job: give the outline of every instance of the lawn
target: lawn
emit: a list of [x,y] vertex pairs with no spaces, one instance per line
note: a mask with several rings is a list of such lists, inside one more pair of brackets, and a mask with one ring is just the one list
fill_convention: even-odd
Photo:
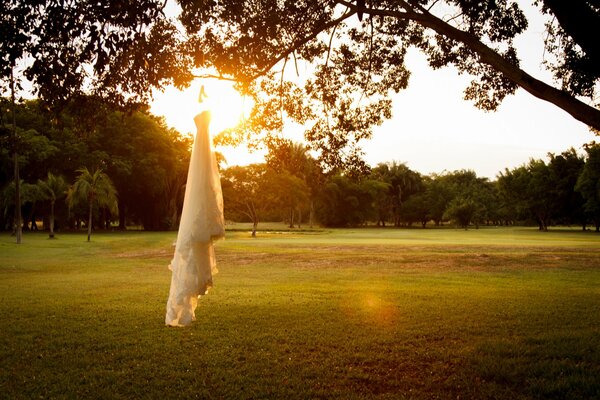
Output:
[[265,225],[266,230],[253,240],[241,225],[217,245],[219,274],[214,277],[216,286],[199,302],[198,320],[189,328],[165,328],[164,315],[170,280],[168,268],[176,233],[94,233],[89,244],[84,234],[59,234],[55,241],[43,234],[25,234],[22,246],[5,234],[0,235],[0,398],[103,398],[330,399],[388,398],[393,399],[567,399],[600,398],[600,234],[567,229],[544,232],[522,228],[488,228],[476,230],[432,229],[279,230],[280,226]]

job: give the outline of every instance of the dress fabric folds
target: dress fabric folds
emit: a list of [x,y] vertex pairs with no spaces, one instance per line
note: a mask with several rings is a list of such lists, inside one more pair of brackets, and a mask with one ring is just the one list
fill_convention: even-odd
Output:
[[210,114],[207,110],[194,117],[197,129],[188,172],[182,213],[174,255],[169,267],[172,272],[170,291],[166,309],[165,324],[171,326],[186,326],[195,320],[195,311],[199,296],[206,294],[212,285],[212,276],[217,272],[213,241],[224,237],[223,201],[219,175],[215,155],[211,148],[209,132]]

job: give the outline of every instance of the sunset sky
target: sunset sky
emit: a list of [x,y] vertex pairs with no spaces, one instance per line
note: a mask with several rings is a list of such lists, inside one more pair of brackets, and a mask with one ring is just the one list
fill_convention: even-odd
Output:
[[[395,96],[393,118],[375,129],[374,137],[369,141],[362,142],[366,160],[372,165],[393,160],[406,163],[410,168],[424,174],[472,168],[479,176],[493,178],[505,168],[512,168],[527,162],[531,157],[545,159],[548,152],[559,153],[571,147],[581,151],[582,145],[597,138],[585,126],[557,107],[537,99],[520,88],[514,96],[507,97],[497,112],[487,113],[474,108],[471,103],[462,99],[464,88],[469,84],[469,76],[461,76],[451,67],[435,71],[427,66],[425,56],[415,50],[408,53],[407,66],[412,73],[408,88]],[[213,103],[213,133],[237,120],[243,107],[241,99],[230,89],[227,83],[206,80],[194,83],[185,93],[169,88],[163,93],[156,93],[151,111],[158,115],[164,115],[168,124],[184,133],[194,131],[192,117],[201,109],[196,100],[201,83],[205,85]],[[541,65],[544,58],[543,41],[544,27],[538,11],[526,1],[519,1],[530,22],[527,32],[516,39],[524,71],[551,84],[551,76]],[[245,149],[218,148],[224,153],[229,165],[241,165],[262,161],[262,153],[249,154]],[[299,140],[297,133],[292,139]]]

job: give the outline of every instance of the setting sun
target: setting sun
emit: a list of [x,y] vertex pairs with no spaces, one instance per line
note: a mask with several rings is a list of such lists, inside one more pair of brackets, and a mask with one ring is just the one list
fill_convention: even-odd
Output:
[[[168,125],[176,129],[183,134],[191,133],[195,134],[196,129],[193,120],[195,115],[204,110],[210,110],[212,118],[210,128],[212,138],[223,130],[236,126],[249,112],[252,105],[251,99],[244,98],[234,90],[232,82],[209,79],[195,81],[189,88],[181,91],[173,87],[168,87],[162,92],[154,92],[154,100],[151,105],[151,112],[160,116],[164,116]],[[259,151],[249,152],[245,147],[219,146],[215,149],[224,155],[228,165],[246,165],[251,163],[263,161],[264,153]],[[207,96],[202,103],[198,101],[200,90],[203,85]]]

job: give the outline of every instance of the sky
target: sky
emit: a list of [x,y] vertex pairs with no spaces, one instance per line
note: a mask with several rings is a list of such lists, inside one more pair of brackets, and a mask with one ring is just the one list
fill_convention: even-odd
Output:
[[[381,126],[375,127],[372,139],[362,143],[366,161],[373,166],[381,162],[397,161],[422,174],[438,173],[463,169],[473,170],[480,176],[493,179],[506,168],[514,168],[528,162],[530,158],[547,160],[547,153],[560,153],[572,147],[581,152],[583,144],[593,141],[596,137],[587,127],[557,107],[534,97],[520,88],[515,95],[507,97],[496,112],[486,112],[476,109],[471,102],[463,100],[463,91],[471,80],[468,75],[459,75],[453,66],[434,71],[428,66],[424,54],[412,49],[407,56],[406,65],[412,73],[407,89],[393,96],[393,117]],[[165,116],[167,123],[183,133],[194,131],[192,118],[201,106],[196,101],[200,84],[205,84],[212,102],[213,114],[213,133],[226,125],[225,120],[236,121],[243,106],[240,100],[225,82],[196,82],[184,93],[170,87],[162,93],[156,92],[151,112]],[[523,70],[539,79],[552,83],[551,75],[541,66],[544,56],[543,42],[544,22],[537,10],[526,1],[519,1],[529,20],[529,29],[516,39]],[[249,154],[245,148],[216,148],[224,153],[229,165],[242,165],[262,161],[263,153]],[[296,133],[292,139],[299,140]]]

